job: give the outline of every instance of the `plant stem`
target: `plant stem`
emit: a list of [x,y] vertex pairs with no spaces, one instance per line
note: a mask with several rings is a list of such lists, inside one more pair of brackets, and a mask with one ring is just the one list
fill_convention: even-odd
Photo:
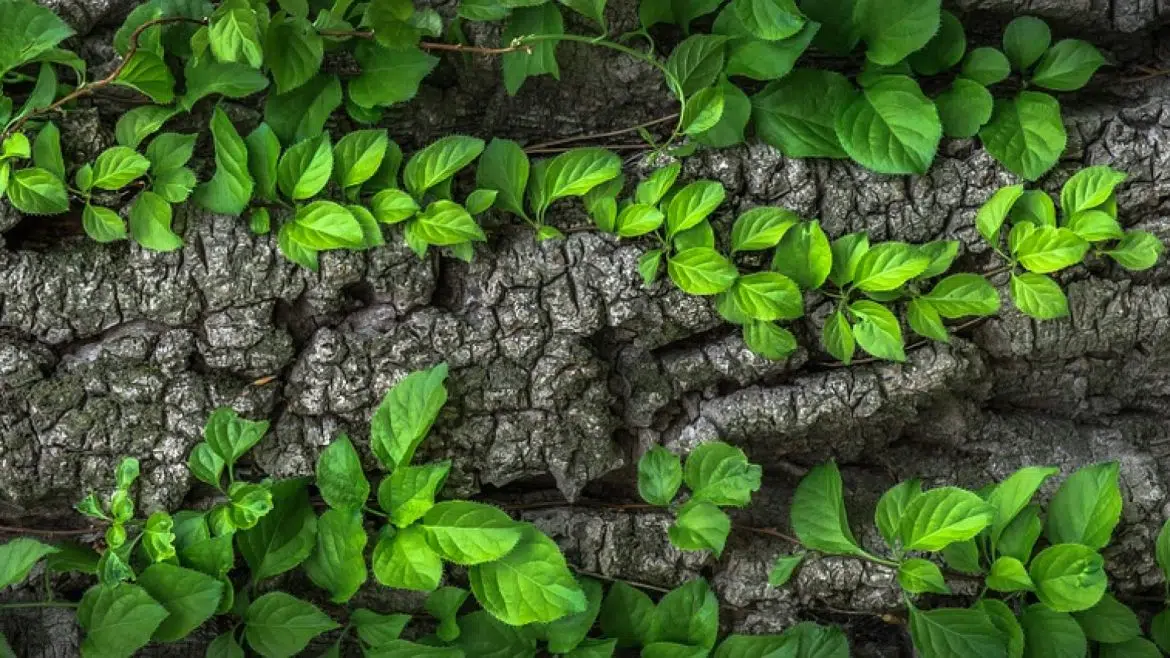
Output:
[[[420,49],[426,50],[488,55],[496,56],[524,50],[524,46],[518,44],[497,48],[472,46],[464,44],[453,44],[423,41],[417,44]],[[344,38],[356,38],[370,40],[375,38],[374,32],[357,30],[318,30],[318,34],[325,37]]]
[[633,126],[612,131],[560,138],[536,144],[525,148],[526,153],[562,145],[570,142],[589,141],[624,134],[657,125],[678,118],[679,114],[676,113],[662,117]]
[[79,603],[60,601],[38,601],[34,602],[25,602],[0,604],[0,610],[32,609],[41,608],[76,608],[80,605]]
[[88,95],[115,82],[119,76],[137,52],[141,35],[145,30],[158,25],[182,22],[203,25],[207,24],[207,19],[195,19],[184,17],[168,17],[153,19],[142,24],[130,36],[128,49],[121,61],[107,76],[101,79],[81,85],[60,99],[43,108],[34,109],[13,123],[0,137],[0,142],[19,130],[29,119],[56,111],[65,105],[77,99]]

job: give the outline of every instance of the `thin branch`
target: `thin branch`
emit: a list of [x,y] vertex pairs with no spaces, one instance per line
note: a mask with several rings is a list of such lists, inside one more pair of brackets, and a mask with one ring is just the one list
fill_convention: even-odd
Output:
[[19,119],[3,134],[3,139],[16,132],[31,118],[56,111],[65,105],[80,98],[88,95],[115,82],[137,52],[140,45],[139,40],[144,31],[155,26],[172,23],[189,23],[203,25],[207,24],[207,19],[196,19],[184,17],[168,17],[149,20],[134,30],[129,39],[129,48],[119,64],[105,78],[81,85],[60,99],[44,108],[35,109]]
[[[424,41],[417,44],[419,48],[425,50],[487,55],[496,56],[519,51],[530,52],[530,47],[519,43],[504,47],[493,48],[489,47],[480,47],[463,44],[454,44]],[[318,34],[325,37],[344,38],[375,39],[374,31],[348,30],[318,30]]]
[[733,528],[737,530],[741,530],[780,539],[797,545],[801,545],[800,540],[794,537],[778,531],[773,528],[764,528],[735,524],[734,523]]
[[60,530],[52,530],[31,528],[12,526],[0,526],[0,533],[5,534],[33,535],[66,537],[100,533],[100,529],[95,528]]
[[[598,145],[609,150],[648,150],[652,148],[649,144],[639,143],[637,144],[608,144]],[[530,148],[523,149],[526,154],[541,154],[562,153],[577,147],[571,146],[560,146],[540,149]]]
[[667,593],[671,591],[670,589],[650,584],[606,575],[584,569],[572,564],[568,564],[569,568],[578,574],[609,582],[622,582],[635,587],[660,593]]
[[646,128],[677,119],[678,113],[673,114],[640,124],[626,128],[605,132],[556,139],[530,146],[524,150],[530,152],[572,142],[589,141],[620,135]]

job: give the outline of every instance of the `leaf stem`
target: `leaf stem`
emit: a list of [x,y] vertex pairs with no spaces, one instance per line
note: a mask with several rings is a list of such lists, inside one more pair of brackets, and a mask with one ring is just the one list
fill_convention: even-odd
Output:
[[0,136],[0,142],[19,130],[28,120],[34,117],[50,113],[73,101],[90,94],[115,82],[119,76],[138,51],[140,37],[145,30],[158,25],[173,23],[189,23],[203,25],[207,24],[207,19],[196,19],[185,17],[165,17],[147,21],[134,30],[129,39],[129,48],[119,63],[106,77],[81,85],[58,100],[45,107],[32,110],[9,126]]
[[80,603],[61,601],[37,601],[33,602],[28,602],[8,603],[0,604],[0,610],[9,609],[7,610],[46,608],[75,608],[79,607]]

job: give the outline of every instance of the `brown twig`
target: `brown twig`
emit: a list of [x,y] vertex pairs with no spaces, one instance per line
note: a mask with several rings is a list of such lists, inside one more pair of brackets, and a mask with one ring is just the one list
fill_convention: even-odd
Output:
[[678,112],[670,115],[630,127],[611,131],[556,139],[526,147],[525,151],[530,153],[539,150],[574,142],[588,141],[610,137],[632,132],[677,119]]
[[96,534],[102,531],[96,528],[79,529],[59,530],[51,530],[21,527],[11,526],[0,526],[0,533],[6,534],[29,535],[54,536],[77,536],[89,534]]
[[34,109],[19,119],[0,137],[1,141],[17,131],[31,118],[56,111],[68,103],[90,94],[115,82],[119,76],[138,51],[140,37],[145,30],[158,25],[183,22],[203,25],[207,23],[207,19],[196,19],[184,17],[168,17],[149,20],[134,30],[129,39],[129,48],[119,64],[105,77],[95,81],[81,85],[60,99],[45,107]]
[[764,528],[735,524],[734,523],[733,528],[735,529],[780,539],[801,546],[801,542],[796,538],[771,528]]
[[[643,143],[637,144],[604,144],[598,146],[610,150],[646,150],[652,148],[650,145]],[[537,154],[542,154],[563,153],[577,147],[573,146],[561,146],[548,148],[536,149],[530,148],[524,149],[525,153],[530,155]]]

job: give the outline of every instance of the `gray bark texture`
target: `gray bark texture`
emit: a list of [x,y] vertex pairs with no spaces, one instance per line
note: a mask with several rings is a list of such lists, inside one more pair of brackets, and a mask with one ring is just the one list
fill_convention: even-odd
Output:
[[[342,431],[353,437],[374,472],[367,441],[370,414],[388,388],[407,373],[445,360],[451,367],[450,400],[420,456],[454,460],[447,492],[514,506],[558,540],[571,563],[584,571],[667,589],[700,574],[714,583],[730,631],[775,632],[804,619],[846,625],[856,656],[909,656],[910,648],[898,620],[900,600],[890,571],[840,557],[811,560],[788,588],[768,587],[767,569],[794,546],[758,529],[786,529],[791,492],[805,468],[834,457],[842,466],[853,525],[867,528],[879,493],[904,478],[977,487],[1027,464],[1053,464],[1069,470],[1096,461],[1120,459],[1126,506],[1107,560],[1121,598],[1161,591],[1152,542],[1170,507],[1170,265],[1134,275],[1097,260],[1064,274],[1072,317],[1040,324],[1010,310],[943,343],[912,349],[906,364],[864,362],[840,368],[814,346],[826,305],[815,299],[794,329],[805,348],[779,364],[754,356],[706,302],[662,283],[644,290],[635,265],[645,246],[584,231],[538,245],[529,231],[498,217],[470,265],[434,254],[420,261],[395,237],[373,252],[324,254],[319,275],[296,267],[279,254],[273,236],[253,236],[243,221],[186,208],[179,213],[186,246],[166,255],[125,244],[101,245],[0,205],[0,525],[75,529],[83,523],[70,508],[89,488],[107,489],[115,462],[125,454],[141,459],[140,510],[175,509],[204,496],[183,465],[211,410],[225,404],[273,426],[244,468],[252,473],[283,477],[309,474],[321,449]],[[1011,17],[1029,12],[1053,20],[1056,36],[1084,36],[1108,50],[1119,66],[1101,72],[1087,91],[1061,97],[1071,140],[1064,161],[1043,183],[1054,191],[1080,165],[1109,164],[1130,174],[1119,198],[1121,223],[1170,239],[1170,81],[1128,78],[1165,65],[1162,25],[1170,14],[1167,0],[959,0],[951,8],[977,27],[972,42],[991,43]],[[977,272],[991,265],[972,223],[976,209],[997,187],[1014,181],[973,141],[951,141],[925,177],[886,177],[842,161],[790,160],[763,144],[701,153],[685,161],[684,177],[719,179],[729,192],[715,222],[724,237],[736,213],[773,203],[820,220],[830,236],[866,229],[873,240],[961,240],[961,268]],[[538,141],[636,124],[674,111],[656,72],[617,53],[566,43],[558,49],[562,80],[531,79],[516,98],[506,96],[494,59],[447,57],[418,98],[387,118],[391,136],[409,149],[451,132]],[[716,438],[738,445],[765,468],[765,484],[749,508],[734,514],[737,527],[721,560],[670,547],[663,513],[614,508],[637,500],[633,463],[654,443],[682,452]],[[0,616],[0,627],[26,656],[76,656],[79,639],[70,611]],[[51,1],[82,34],[73,45],[98,69],[110,66],[109,36],[132,3],[116,0]],[[121,105],[105,97],[62,120],[66,151],[91,155],[109,144]],[[614,33],[636,26],[636,3],[622,0],[608,8]],[[563,229],[586,225],[580,210],[565,203],[552,217]],[[146,655],[199,655],[209,635]],[[494,46],[498,25],[469,33],[473,41]],[[62,592],[81,591],[84,580],[56,581]],[[178,129],[203,132],[206,113]],[[257,121],[255,109],[236,107],[237,119]],[[13,601],[35,595],[19,589],[0,596]],[[632,157],[627,177],[649,170]],[[860,536],[874,547],[881,540],[871,528]],[[417,610],[417,597],[395,602]]]

